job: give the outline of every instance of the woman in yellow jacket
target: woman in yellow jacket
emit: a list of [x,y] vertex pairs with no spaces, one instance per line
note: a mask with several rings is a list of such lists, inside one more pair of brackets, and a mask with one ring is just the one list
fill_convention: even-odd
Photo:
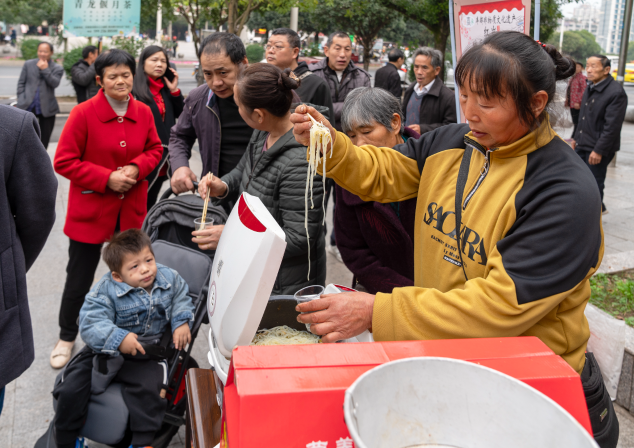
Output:
[[[585,350],[590,333],[584,311],[590,295],[589,279],[599,266],[603,255],[600,196],[591,173],[568,145],[551,129],[546,111],[555,94],[555,82],[575,74],[575,62],[560,55],[553,46],[541,44],[518,32],[498,32],[466,52],[455,69],[461,108],[469,123],[444,126],[397,147],[398,151],[370,146],[355,147],[347,136],[331,129],[333,143],[325,174],[345,189],[367,201],[395,202],[417,197],[415,228],[415,278],[413,287],[397,288],[388,294],[343,293],[300,305],[297,310],[315,312],[298,317],[326,342],[345,339],[370,328],[376,341],[525,336],[537,336],[587,380],[598,368],[593,360],[586,363]],[[599,391],[598,411],[596,419],[591,415],[595,436],[603,448],[616,446],[619,426],[606,390]],[[297,141],[308,146],[310,123],[307,113],[327,124],[312,108],[304,106],[291,117]],[[610,419],[597,417],[607,408]]]

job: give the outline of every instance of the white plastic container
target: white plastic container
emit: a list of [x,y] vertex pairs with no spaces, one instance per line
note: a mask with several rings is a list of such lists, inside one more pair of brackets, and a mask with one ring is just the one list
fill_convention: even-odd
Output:
[[494,370],[473,363],[445,358],[424,357],[398,360],[377,367],[360,376],[346,392],[344,402],[344,418],[356,448],[412,448],[417,447],[490,448],[599,448],[592,437],[569,413],[548,397],[520,381]]
[[285,235],[282,229],[265,207],[259,198],[243,193],[234,207],[226,223],[216,251],[211,275],[207,310],[211,326],[209,337],[209,360],[222,382],[225,383],[229,367],[229,360],[234,347],[251,343],[264,312],[280,267],[286,247]]
[[[257,331],[266,309],[286,248],[285,235],[282,229],[259,199],[244,192],[227,220],[215,255],[210,282],[208,304],[208,313],[211,326],[208,336],[209,348],[208,359],[222,383],[226,383],[233,348],[250,344]],[[355,290],[338,285],[330,284],[324,290],[325,295]],[[344,342],[373,342],[371,334],[367,332]]]

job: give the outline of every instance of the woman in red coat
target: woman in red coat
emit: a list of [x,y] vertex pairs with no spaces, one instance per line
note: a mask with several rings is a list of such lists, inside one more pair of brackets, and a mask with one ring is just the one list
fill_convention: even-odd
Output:
[[69,361],[78,330],[77,319],[86,294],[89,292],[100,257],[102,245],[115,231],[140,228],[147,212],[147,183],[144,179],[159,163],[163,149],[155,127],[153,115],[149,107],[133,98],[131,94],[136,61],[125,51],[114,49],[101,54],[95,62],[96,80],[103,87],[96,96],[73,108],[59,141],[54,163],[55,172],[71,180],[66,220],[64,230],[70,240],[67,276],[59,315],[60,339],[53,350],[50,361],[53,368],[61,368]]

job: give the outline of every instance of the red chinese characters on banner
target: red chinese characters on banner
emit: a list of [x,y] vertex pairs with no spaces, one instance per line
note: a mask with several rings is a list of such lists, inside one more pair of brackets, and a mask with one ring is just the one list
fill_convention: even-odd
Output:
[[461,6],[459,14],[460,52],[462,54],[472,46],[480,42],[489,35],[496,32],[511,30],[526,33],[525,12],[525,8],[521,0],[505,1],[466,5]]

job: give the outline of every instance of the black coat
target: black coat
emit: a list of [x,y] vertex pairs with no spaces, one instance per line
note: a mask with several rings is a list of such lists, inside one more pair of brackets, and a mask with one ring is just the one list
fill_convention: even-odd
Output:
[[95,96],[101,87],[96,82],[96,73],[94,64],[90,65],[83,59],[81,59],[72,66],[71,71],[71,81],[75,90],[78,104],[83,102]]
[[30,366],[34,358],[34,345],[27,293],[26,273],[33,264],[44,246],[55,220],[55,206],[57,190],[57,182],[51,162],[40,140],[40,129],[34,114],[0,104],[0,296],[0,389],[16,378]]
[[173,96],[166,85],[161,89],[161,93],[166,109],[165,114],[165,118],[163,119],[156,103],[153,99],[149,103],[138,97],[136,98],[140,101],[143,102],[149,106],[152,112],[158,135],[164,148],[161,160],[157,167],[145,178],[148,182],[148,188],[150,188],[158,176],[159,172],[166,162],[169,164],[168,155],[169,155],[168,148],[170,137],[172,127],[176,124],[176,120],[182,113],[184,106],[184,99],[182,92],[177,96]]
[[[270,148],[264,153],[262,149],[268,133],[255,130],[246,152],[235,169],[221,178],[229,187],[227,197],[216,201],[220,206],[230,202],[235,203],[243,191],[259,198],[284,231],[287,244],[282,262],[273,289],[272,295],[291,295],[307,285],[324,285],[326,277],[326,259],[322,204],[323,198],[322,176],[315,176],[313,186],[313,198],[314,208],[309,208],[308,227],[310,238],[310,279],[307,278],[308,268],[308,242],[304,225],[305,213],[305,194],[307,165],[306,158],[307,148],[296,141],[291,130],[284,135]],[[324,107],[315,107],[323,114]]]
[[378,87],[388,91],[398,98],[400,99],[402,95],[402,89],[401,82],[397,67],[393,64],[388,62],[385,66],[376,71],[374,87]]
[[593,88],[589,85],[583,94],[577,127],[573,138],[576,142],[576,151],[594,151],[603,156],[609,155],[620,149],[621,131],[628,103],[628,98],[622,86],[609,75],[605,80]]
[[[419,122],[421,135],[442,126],[454,123],[456,123],[456,108],[454,91],[446,87],[440,78],[436,77],[431,89],[422,99],[419,111],[420,115],[420,120]],[[403,116],[407,119],[407,105],[413,93],[416,82],[414,82],[406,89],[403,100],[402,105]]]
[[302,102],[314,104],[328,108],[329,114],[326,118],[330,120],[334,117],[334,113],[332,99],[330,89],[328,85],[323,79],[318,76],[316,76],[308,69],[308,65],[303,61],[298,63],[298,67],[292,72],[302,80],[300,86],[296,91]]

